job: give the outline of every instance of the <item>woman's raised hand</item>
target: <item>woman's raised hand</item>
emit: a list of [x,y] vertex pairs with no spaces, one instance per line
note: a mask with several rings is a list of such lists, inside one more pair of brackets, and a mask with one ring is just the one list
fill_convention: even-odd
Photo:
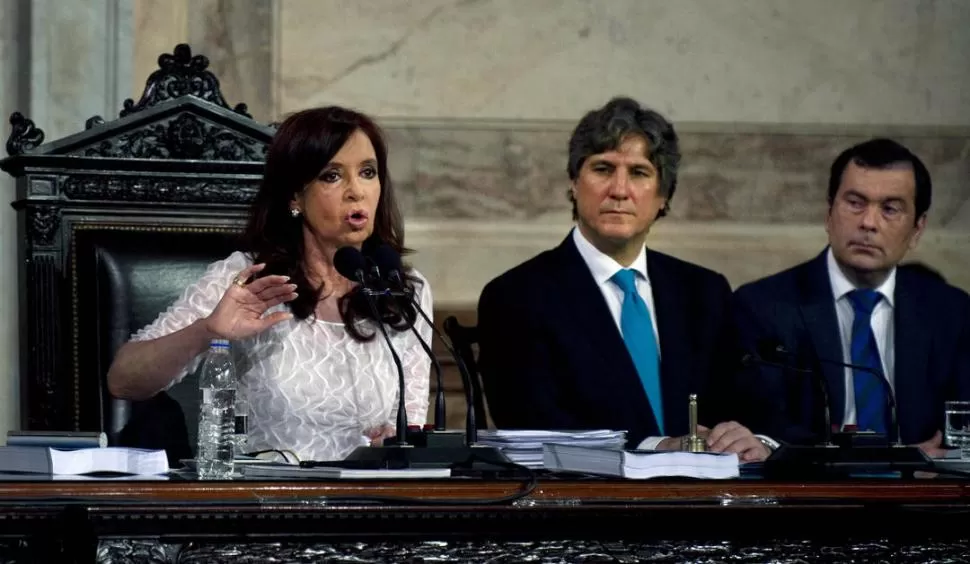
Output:
[[296,285],[289,283],[289,277],[277,275],[264,276],[251,282],[247,282],[251,277],[264,269],[265,263],[250,265],[240,272],[234,279],[216,307],[206,320],[208,330],[221,338],[232,340],[240,340],[259,333],[277,323],[292,318],[292,312],[277,312],[264,316],[266,311],[280,304],[291,301],[297,297]]

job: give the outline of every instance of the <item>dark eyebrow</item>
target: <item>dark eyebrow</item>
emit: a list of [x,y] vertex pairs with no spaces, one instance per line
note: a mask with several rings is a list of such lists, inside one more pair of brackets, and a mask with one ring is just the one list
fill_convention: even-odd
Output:
[[[610,166],[616,167],[617,163],[603,156],[594,156],[589,158],[590,165],[601,164],[606,164]],[[633,163],[627,166],[631,168],[646,168],[652,170],[657,170],[653,163],[648,160],[641,163]]]
[[[330,161],[323,170],[328,170],[334,168],[344,168],[345,166],[342,162],[338,161]],[[360,166],[369,165],[376,166],[377,162],[376,158],[369,158],[360,162]]]
[[[867,202],[871,201],[868,197],[853,189],[849,188],[844,191],[844,195],[847,197],[855,197],[863,200]],[[895,203],[908,204],[905,198],[898,196],[891,196],[889,197],[878,201],[880,204]]]

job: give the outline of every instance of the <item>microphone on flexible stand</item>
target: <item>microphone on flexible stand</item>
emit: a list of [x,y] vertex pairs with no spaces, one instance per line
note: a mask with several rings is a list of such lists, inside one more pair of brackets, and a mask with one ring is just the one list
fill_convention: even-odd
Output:
[[[887,409],[890,416],[890,430],[894,437],[886,440],[895,446],[902,447],[901,434],[898,418],[897,404],[895,398],[895,394],[881,370],[876,370],[866,366],[843,362],[838,360],[828,359],[813,355],[814,359],[817,363],[866,372],[875,376],[883,390]],[[782,358],[791,358],[795,356],[781,344],[769,340],[765,340],[758,343],[759,353],[764,357],[777,361]],[[819,378],[821,382],[825,383],[824,378]],[[843,436],[850,433],[838,433]]]
[[[507,470],[511,465],[509,459],[495,447],[471,447],[464,443],[460,434],[417,431],[412,433],[408,431],[405,404],[405,384],[402,365],[389,337],[375,302],[375,296],[387,296],[398,298],[409,293],[405,290],[393,290],[380,280],[375,280],[367,276],[367,260],[360,251],[352,247],[345,247],[338,250],[334,257],[334,266],[341,275],[360,283],[360,289],[391,352],[398,370],[398,380],[399,394],[396,439],[378,447],[360,446],[342,461],[328,462],[304,461],[300,466],[311,467],[322,464],[343,467],[372,469],[425,468],[445,468],[466,467],[478,470]],[[382,273],[379,267],[371,273]]]
[[[407,299],[447,349],[454,359],[462,378],[465,391],[466,415],[466,431],[464,436],[459,432],[437,430],[420,433],[420,438],[412,439],[412,444],[429,447],[414,449],[413,455],[420,457],[420,464],[430,466],[468,467],[479,470],[494,470],[508,468],[511,463],[506,455],[496,447],[477,444],[477,435],[473,402],[471,398],[471,376],[465,364],[446,337],[435,327],[427,313],[423,310],[406,283],[400,256],[394,249],[383,243],[372,251],[371,256],[391,290],[391,295],[400,299]],[[443,403],[443,383],[439,380],[439,391],[442,395]],[[433,356],[429,349],[425,350]]]
[[405,385],[403,367],[399,356],[394,348],[382,321],[373,295],[381,295],[381,291],[376,292],[369,287],[370,283],[366,274],[367,264],[365,258],[358,249],[349,246],[338,249],[333,258],[334,267],[343,276],[360,284],[360,291],[363,295],[370,309],[375,322],[384,338],[392,356],[398,372],[399,399],[398,397],[396,432],[398,446],[406,446],[407,418],[404,395]]
[[[402,293],[408,298],[418,314],[423,318],[455,361],[461,377],[464,390],[466,408],[466,440],[469,446],[478,442],[477,425],[472,394],[472,377],[460,355],[455,350],[449,341],[434,325],[429,317],[420,306],[413,294],[406,291]],[[407,290],[402,270],[401,256],[388,245],[382,244],[374,249],[372,256],[374,260],[383,270],[385,276],[394,287],[403,290]],[[443,382],[439,378],[438,383],[439,393],[443,387]]]
[[[890,472],[902,472],[907,476],[916,471],[933,469],[931,461],[919,448],[899,444],[899,433],[894,400],[887,399],[897,438],[896,444],[889,445],[884,435],[873,437],[869,434],[849,433],[839,433],[834,446],[831,442],[831,426],[829,422],[825,435],[827,443],[821,446],[783,444],[770,455],[764,464],[765,476],[770,478],[801,479],[827,479],[836,476],[860,475]],[[821,385],[827,422],[830,410],[829,396],[821,369],[822,362],[855,369],[855,365],[820,358],[813,352],[813,369],[794,366],[791,360],[796,356],[779,342],[767,340],[757,343],[758,350],[766,359],[759,359],[759,363],[776,366],[814,375]],[[873,371],[860,365],[859,370]]]
[[[417,330],[414,323],[410,323],[410,329],[418,341],[424,351],[430,359],[436,375],[437,388],[434,405],[434,421],[433,428],[437,431],[445,431],[446,409],[443,385],[443,378],[442,369],[436,356],[434,355],[430,346],[423,338]],[[369,262],[372,264],[371,273],[377,283],[383,286],[387,286],[386,282],[381,275],[381,266],[372,258],[368,258]],[[402,291],[395,291],[390,287],[385,288],[389,295],[393,295],[398,297],[411,295],[406,288]]]

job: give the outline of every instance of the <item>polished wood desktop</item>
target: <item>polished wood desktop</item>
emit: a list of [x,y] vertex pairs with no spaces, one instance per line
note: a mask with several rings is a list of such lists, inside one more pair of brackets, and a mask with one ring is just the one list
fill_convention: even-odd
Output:
[[687,554],[704,546],[748,554],[752,550],[812,561],[811,554],[828,554],[824,561],[831,562],[833,552],[880,559],[887,553],[940,557],[953,554],[966,555],[970,533],[965,517],[970,507],[970,482],[936,478],[901,481],[886,479],[795,484],[743,479],[724,481],[619,481],[593,477],[566,478],[542,474],[537,480],[460,478],[413,481],[247,481],[203,482],[188,480],[150,481],[90,481],[0,482],[0,561],[18,561],[78,554],[89,555],[112,550],[131,551],[130,558],[113,561],[148,561],[135,558],[137,543],[187,554],[245,546],[245,553],[314,550],[376,558],[420,552],[426,557],[465,559],[484,554],[514,556],[561,551],[562,557],[605,550],[614,555],[656,550]]

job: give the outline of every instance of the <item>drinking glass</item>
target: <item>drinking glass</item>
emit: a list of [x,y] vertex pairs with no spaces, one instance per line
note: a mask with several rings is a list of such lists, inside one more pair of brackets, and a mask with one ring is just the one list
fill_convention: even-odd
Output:
[[945,441],[947,445],[960,449],[962,459],[970,459],[970,401],[947,401],[945,404]]

